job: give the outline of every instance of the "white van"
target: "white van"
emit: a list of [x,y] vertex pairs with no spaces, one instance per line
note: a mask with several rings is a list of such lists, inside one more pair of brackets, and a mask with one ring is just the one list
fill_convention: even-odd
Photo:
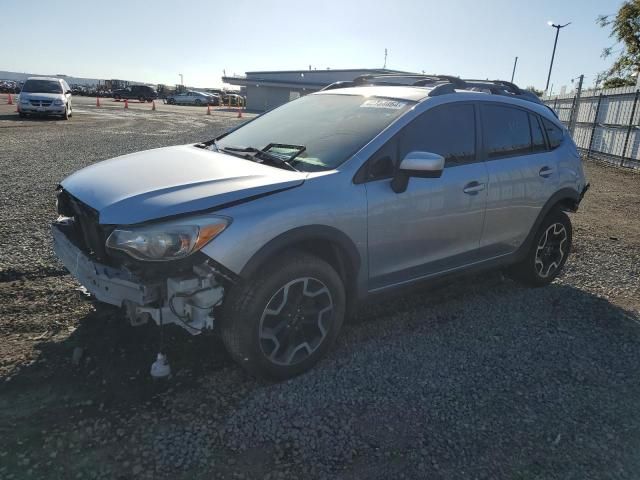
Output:
[[19,95],[18,112],[20,117],[24,117],[28,114],[41,115],[61,115],[64,119],[68,119],[72,114],[71,89],[65,80],[52,77],[30,77],[24,84]]

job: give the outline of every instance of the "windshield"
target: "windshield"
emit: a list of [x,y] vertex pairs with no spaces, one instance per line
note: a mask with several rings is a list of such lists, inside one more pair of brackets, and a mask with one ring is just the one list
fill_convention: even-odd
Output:
[[22,92],[31,93],[63,93],[61,83],[53,80],[27,80],[22,88]]
[[321,171],[335,168],[351,156],[414,104],[408,101],[339,94],[319,94],[306,96],[286,104],[260,117],[217,141],[217,146],[222,149],[231,147],[240,148],[254,147],[261,150],[272,144],[304,145],[305,150],[289,163],[297,169],[304,171]]

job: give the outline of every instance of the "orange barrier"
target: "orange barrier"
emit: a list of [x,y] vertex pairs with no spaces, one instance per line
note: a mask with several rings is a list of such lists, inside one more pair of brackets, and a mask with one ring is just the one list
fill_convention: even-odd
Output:
[[152,109],[150,110],[155,111],[156,111],[155,99],[154,101],[153,99],[152,104]]
[[211,115],[211,110],[210,105],[207,105],[207,110],[206,115]]
[[9,92],[7,95],[8,104],[7,102],[8,105],[12,105],[13,103],[12,95]]
[[128,105],[128,99],[125,99],[124,108],[124,109],[128,109],[129,108]]
[[242,109],[240,108],[238,108],[238,111],[237,118],[242,118]]
[[99,107],[97,108],[101,107],[100,101],[99,97],[96,97],[96,107]]

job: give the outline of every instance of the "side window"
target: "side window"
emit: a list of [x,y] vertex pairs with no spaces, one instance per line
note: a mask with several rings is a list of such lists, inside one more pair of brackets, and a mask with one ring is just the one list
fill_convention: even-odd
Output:
[[528,113],[523,110],[513,108],[494,105],[484,105],[482,109],[483,134],[487,157],[490,160],[531,153],[532,149],[532,142],[529,122]]
[[563,139],[564,135],[562,130],[554,124],[548,120],[542,117],[544,128],[547,133],[547,137],[549,141],[550,148],[553,149],[557,148],[561,143]]
[[400,160],[410,151],[422,151],[440,154],[445,158],[445,168],[471,163],[476,160],[475,143],[475,113],[474,106],[469,104],[450,104],[440,106],[426,112],[417,118],[402,131],[400,139]]
[[541,152],[547,150],[543,131],[538,116],[533,114],[529,114],[530,125],[531,129],[532,143],[532,148],[533,152]]

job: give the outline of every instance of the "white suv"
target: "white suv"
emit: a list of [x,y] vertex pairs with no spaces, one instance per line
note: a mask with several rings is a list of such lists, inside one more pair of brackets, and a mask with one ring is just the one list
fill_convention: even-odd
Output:
[[65,80],[52,77],[30,77],[24,84],[20,93],[18,107],[18,112],[20,117],[24,117],[28,114],[43,115],[61,115],[65,120],[72,117],[71,89]]

